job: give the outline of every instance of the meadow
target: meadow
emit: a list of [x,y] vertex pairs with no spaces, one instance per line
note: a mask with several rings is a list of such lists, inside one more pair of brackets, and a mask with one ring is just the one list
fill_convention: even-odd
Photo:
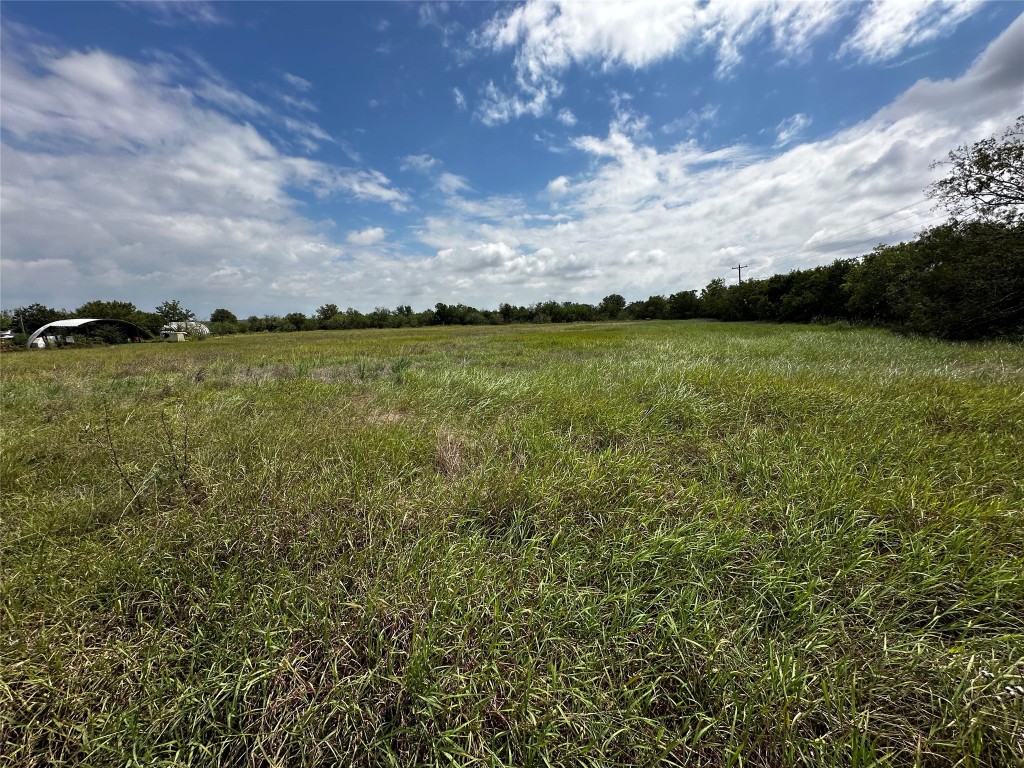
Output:
[[0,765],[188,766],[637,765],[730,766],[1024,766],[1024,356],[1024,347],[1007,343],[953,344],[864,329],[687,321],[251,335],[194,342],[3,354],[0,543]]

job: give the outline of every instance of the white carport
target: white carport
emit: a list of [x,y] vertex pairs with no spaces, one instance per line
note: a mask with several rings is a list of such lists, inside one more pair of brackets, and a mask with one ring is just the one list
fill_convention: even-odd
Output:
[[27,345],[30,349],[38,345],[37,340],[43,337],[50,335],[57,329],[72,329],[95,323],[110,324],[116,325],[121,327],[134,337],[152,336],[151,334],[140,327],[131,322],[117,319],[74,318],[70,319],[54,321],[43,326],[32,333],[28,340]]

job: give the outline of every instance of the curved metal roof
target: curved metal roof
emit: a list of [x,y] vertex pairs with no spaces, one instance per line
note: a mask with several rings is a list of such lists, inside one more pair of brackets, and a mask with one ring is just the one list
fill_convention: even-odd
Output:
[[55,328],[76,328],[91,323],[109,323],[126,327],[130,330],[137,331],[139,336],[153,337],[149,332],[137,325],[128,321],[116,319],[102,319],[72,318],[74,319],[59,320],[49,323],[41,327],[32,333],[27,342],[27,346],[31,348],[36,339],[43,335],[48,329]]

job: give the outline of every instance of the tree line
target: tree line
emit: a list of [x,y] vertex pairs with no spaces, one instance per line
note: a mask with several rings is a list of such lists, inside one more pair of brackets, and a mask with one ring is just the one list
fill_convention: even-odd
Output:
[[[627,303],[623,295],[611,294],[597,304],[549,301],[523,306],[503,303],[496,309],[480,309],[464,304],[437,303],[434,307],[415,312],[411,306],[379,307],[370,313],[326,303],[309,316],[301,312],[240,318],[224,308],[213,311],[207,324],[215,334],[414,327],[444,325],[496,325],[520,323],[557,323],[708,318],[725,321],[763,321],[797,323],[845,321],[949,339],[1024,338],[1024,223],[973,222],[945,224],[928,230],[914,240],[896,245],[882,245],[860,258],[837,260],[829,264],[729,285],[716,278],[700,291],[681,291]],[[96,317],[129,320],[156,335],[166,322],[196,319],[176,301],[165,302],[154,312],[145,312],[125,301],[90,301],[70,313],[36,304],[5,313],[4,325],[29,333],[51,321],[68,317]]]
[[[912,241],[880,246],[864,256],[729,285],[722,279],[713,280],[699,292],[686,290],[627,303],[623,296],[612,293],[597,304],[550,301],[523,306],[502,302],[496,310],[441,303],[416,313],[409,304],[365,313],[329,303],[320,306],[312,317],[300,312],[239,318],[228,309],[217,308],[208,319],[210,330],[218,334],[411,327],[441,325],[495,325],[517,323],[553,323],[707,318],[725,321],[818,322],[845,321],[949,339],[1024,338],[1024,119],[1023,115],[1001,135],[955,149],[938,166],[949,167],[947,175],[926,191],[952,214],[949,222],[925,231]],[[176,300],[165,301],[149,313],[129,302],[95,300],[70,312],[35,304],[0,313],[0,328],[29,334],[46,323],[72,316],[127,320],[156,335],[165,323],[196,320],[195,314]]]

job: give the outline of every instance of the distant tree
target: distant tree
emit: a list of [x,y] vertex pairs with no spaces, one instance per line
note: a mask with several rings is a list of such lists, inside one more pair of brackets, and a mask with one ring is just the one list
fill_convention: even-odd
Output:
[[195,313],[181,305],[180,301],[176,300],[170,300],[162,303],[156,307],[156,312],[163,319],[164,323],[195,321]]
[[792,272],[786,292],[779,301],[775,317],[767,318],[760,317],[756,319],[774,319],[786,322],[810,322],[815,320],[836,319],[845,318],[848,295],[844,287],[851,272],[855,267],[854,260],[837,260],[831,264]]
[[694,291],[681,291],[668,296],[667,316],[672,319],[688,319],[700,316],[700,303]]
[[971,146],[963,145],[950,152],[946,161],[937,161],[932,167],[950,167],[947,176],[929,186],[926,191],[928,196],[939,201],[955,220],[977,219],[1011,225],[1024,222],[1024,114],[998,138],[994,136],[975,143]]
[[719,319],[729,319],[729,302],[728,289],[723,278],[715,278],[701,292],[700,298],[701,316]]
[[262,329],[271,332],[279,332],[286,329],[284,326],[284,320],[280,316],[268,314],[261,319]]
[[329,321],[341,312],[337,304],[328,303],[319,307],[316,311],[316,319],[321,326]]
[[267,330],[263,319],[256,315],[251,315],[242,322],[245,328],[245,331],[249,333],[254,333]]
[[212,312],[209,319],[211,323],[237,323],[238,319],[236,315],[227,309],[219,308]]
[[159,335],[161,329],[164,324],[163,318],[158,314],[154,312],[145,312],[140,310],[133,315],[131,322],[145,329],[152,335]]
[[598,307],[598,312],[605,317],[609,319],[615,319],[622,313],[626,306],[626,300],[620,294],[612,294],[603,298]]
[[372,327],[379,328],[384,328],[390,326],[393,313],[389,308],[379,306],[366,316],[368,324]]
[[358,310],[352,307],[347,307],[341,315],[342,321],[342,327],[346,329],[361,329],[369,327],[365,316]]
[[12,327],[20,331],[23,325],[25,333],[30,334],[39,328],[49,323],[58,320],[65,319],[70,315],[64,310],[58,310],[38,303],[34,303],[28,306],[16,308],[12,313]]
[[135,316],[139,311],[133,303],[122,301],[112,301],[95,300],[84,303],[74,311],[77,316],[86,318],[109,319],[116,319],[134,322]]
[[625,311],[630,318],[638,320],[642,320],[665,319],[668,315],[668,303],[666,299],[659,295],[652,295],[646,300],[633,302],[628,305]]
[[[119,301],[91,300],[78,307],[75,311],[76,317],[103,319],[116,319],[130,322],[144,329],[151,334],[156,335],[165,322],[159,314],[140,311],[132,302]],[[106,340],[113,342],[112,337]]]
[[283,319],[282,330],[289,331],[297,331],[306,330],[307,318],[303,312],[293,312],[285,315]]
[[946,224],[925,232],[915,241],[877,248],[849,273],[846,283],[847,309],[854,319],[886,325],[893,328],[951,339],[969,339],[999,336],[1019,336],[1024,330],[1024,223],[1014,227],[978,221],[964,224]]
[[434,322],[439,325],[448,325],[457,323],[455,307],[451,307],[443,302],[437,302],[434,308]]

